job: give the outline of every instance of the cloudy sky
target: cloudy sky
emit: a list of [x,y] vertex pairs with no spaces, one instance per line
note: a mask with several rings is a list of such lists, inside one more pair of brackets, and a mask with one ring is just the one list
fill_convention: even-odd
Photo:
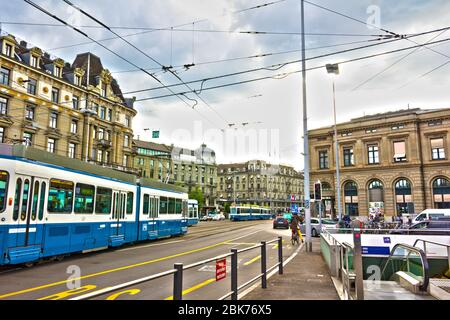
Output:
[[[114,29],[146,54],[141,53],[119,39],[102,41],[105,46],[142,68],[148,69],[165,85],[182,83],[172,73],[161,71],[161,66],[174,66],[174,71],[185,82],[291,62],[301,59],[300,24],[300,0],[251,0],[71,0],[77,5]],[[151,140],[149,132],[143,129],[160,130],[161,138],[153,141],[196,149],[203,141],[217,152],[218,163],[227,163],[259,158],[303,168],[301,73],[294,73],[289,76],[203,91],[198,96],[192,93],[183,96],[154,99],[136,102],[138,114],[133,123],[136,138]],[[427,108],[450,107],[449,65],[444,65],[450,58],[450,42],[443,42],[422,48],[341,65],[341,74],[336,78],[338,123],[368,114],[416,107]],[[101,57],[103,64],[118,80],[123,92],[160,87],[160,83],[86,38],[48,16],[21,0],[1,0],[2,31],[9,32],[71,63],[77,54],[89,51]],[[450,20],[450,0],[311,0],[313,3],[398,34],[411,35],[447,27]],[[378,37],[388,33],[306,3],[307,58],[386,41]],[[323,67],[308,72],[308,110],[309,128],[332,125],[332,81]],[[415,37],[309,61],[306,67],[314,67],[415,45],[450,38],[450,30]],[[73,9],[61,0],[34,0],[37,4],[71,24],[78,26],[93,39],[101,40],[115,36],[94,22]],[[188,85],[195,90],[292,72],[302,69],[300,62]],[[127,95],[142,99],[171,94],[166,88]],[[191,91],[186,85],[170,88],[175,92]],[[241,59],[259,54],[270,54],[265,57]],[[22,22],[48,25],[21,25]],[[196,64],[187,70],[182,65]],[[267,3],[273,4],[257,8],[253,7]],[[257,34],[244,31],[265,32]]]

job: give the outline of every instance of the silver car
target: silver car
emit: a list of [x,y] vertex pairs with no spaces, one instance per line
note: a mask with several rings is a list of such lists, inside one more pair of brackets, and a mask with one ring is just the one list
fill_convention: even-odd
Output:
[[[320,228],[319,219],[317,218],[311,218],[311,234],[314,238],[315,237],[319,236],[321,232]],[[324,218],[320,221],[322,221],[322,229],[333,229],[337,228],[337,224],[338,223],[333,220],[329,219],[324,219]],[[306,228],[305,221],[303,221],[300,226],[300,230],[302,234],[306,234]]]

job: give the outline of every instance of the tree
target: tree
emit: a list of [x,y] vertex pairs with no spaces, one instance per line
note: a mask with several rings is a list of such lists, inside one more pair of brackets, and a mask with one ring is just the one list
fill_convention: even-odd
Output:
[[194,199],[198,201],[198,209],[200,213],[201,211],[201,210],[204,205],[204,196],[200,188],[201,187],[196,187],[196,188],[191,190],[191,192],[189,192],[189,199]]
[[227,202],[224,204],[224,209],[225,213],[230,213],[230,210],[231,204]]

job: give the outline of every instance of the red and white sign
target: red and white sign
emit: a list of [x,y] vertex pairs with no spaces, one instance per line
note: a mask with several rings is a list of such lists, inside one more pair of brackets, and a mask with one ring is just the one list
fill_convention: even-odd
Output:
[[216,261],[216,281],[219,281],[225,278],[226,278],[226,257],[225,259],[217,260]]

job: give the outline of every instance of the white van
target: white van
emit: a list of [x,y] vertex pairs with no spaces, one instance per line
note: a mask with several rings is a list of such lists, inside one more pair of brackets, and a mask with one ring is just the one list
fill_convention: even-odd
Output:
[[415,223],[427,220],[434,220],[439,218],[440,217],[449,217],[450,219],[450,209],[426,209],[419,214],[414,218],[412,222]]

